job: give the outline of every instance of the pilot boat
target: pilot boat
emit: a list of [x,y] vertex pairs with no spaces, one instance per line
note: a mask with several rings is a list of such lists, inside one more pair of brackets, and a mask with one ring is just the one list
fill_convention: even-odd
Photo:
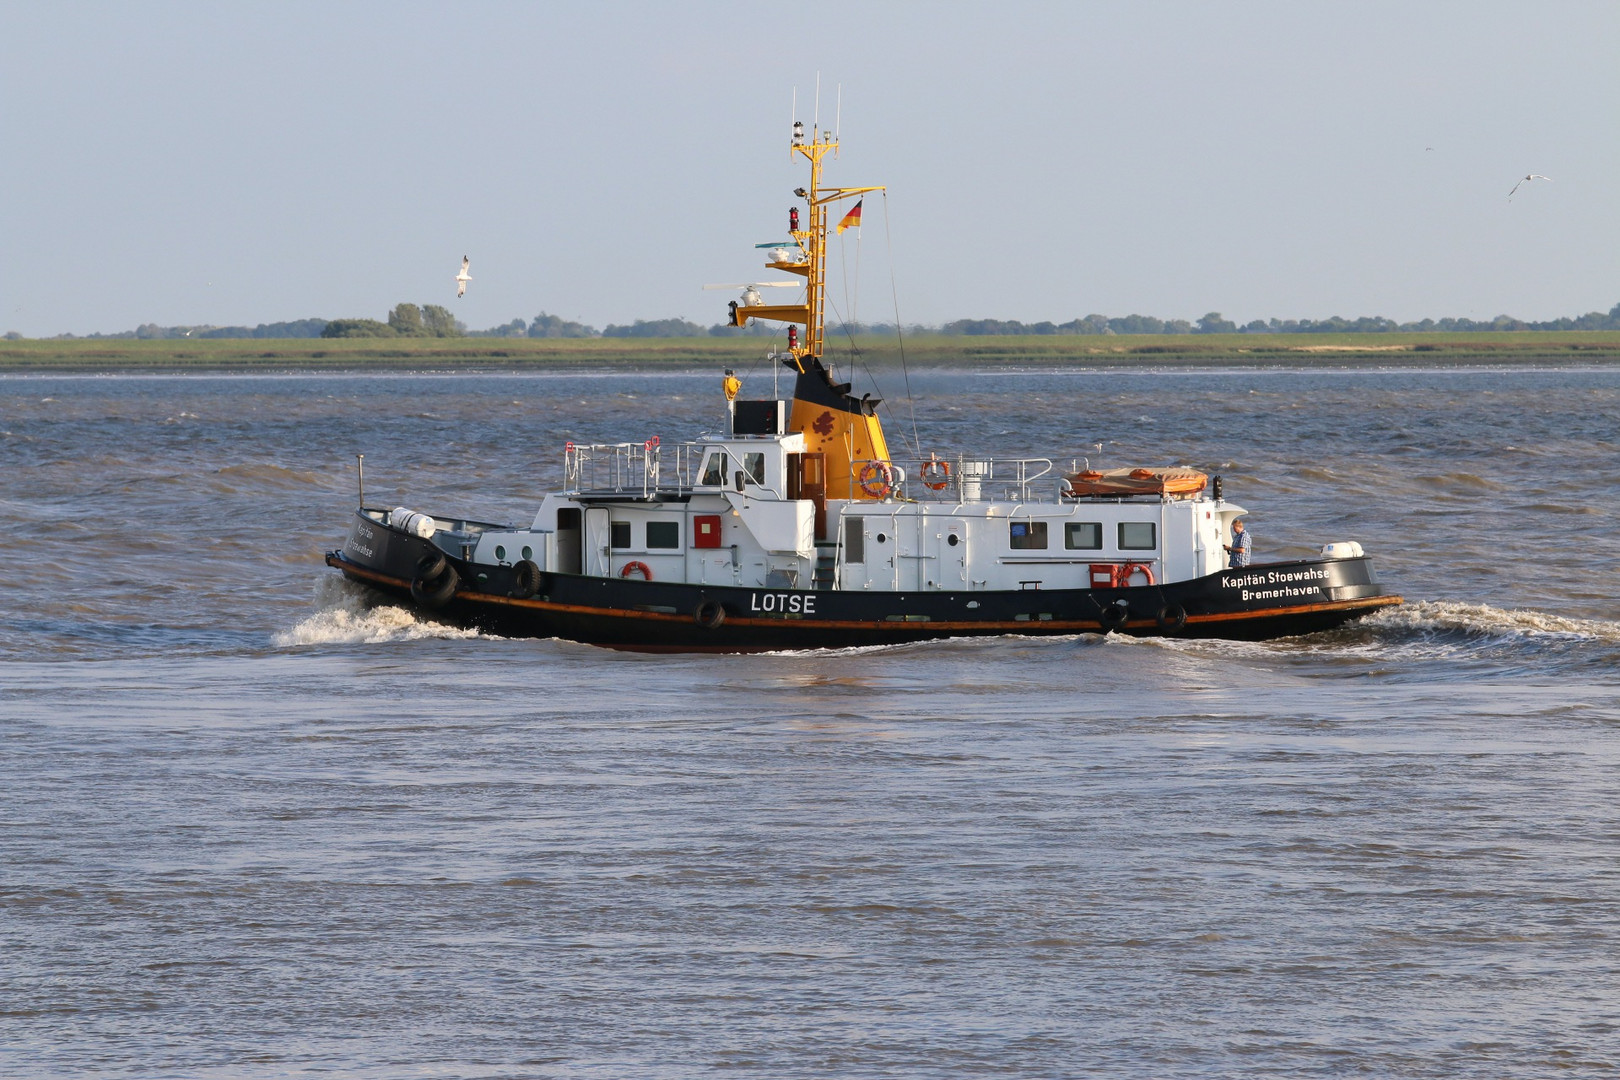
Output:
[[823,355],[826,254],[830,210],[879,187],[826,187],[820,182],[824,159],[838,147],[836,136],[795,123],[790,148],[808,164],[809,180],[789,214],[789,241],[767,246],[767,265],[802,291],[794,304],[769,304],[752,285],[729,308],[734,326],[758,320],[788,323],[787,350],[774,355],[793,373],[792,399],[738,400],[736,380],[726,379],[727,429],[687,441],[565,446],[563,489],[546,496],[528,523],[503,524],[365,505],[363,490],[345,542],[325,560],[350,579],[440,619],[506,636],[553,637],[630,650],[736,652],[891,645],[945,637],[1102,634],[1260,640],[1323,631],[1402,601],[1382,588],[1369,558],[1353,540],[1323,544],[1319,557],[1229,567],[1226,552],[1244,508],[1224,499],[1221,478],[1186,468],[1060,469],[1049,459],[959,456],[897,457],[889,451],[875,401],[839,381]]

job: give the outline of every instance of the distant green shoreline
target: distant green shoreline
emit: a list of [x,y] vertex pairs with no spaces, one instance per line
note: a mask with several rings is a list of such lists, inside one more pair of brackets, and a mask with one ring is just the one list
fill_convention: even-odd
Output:
[[[376,339],[293,339],[127,340],[25,340],[0,342],[0,374],[36,373],[333,370],[470,371],[608,368],[682,368],[750,365],[763,359],[770,344],[758,338],[580,339],[471,338]],[[1307,368],[1544,365],[1606,366],[1620,362],[1620,331],[1512,331],[1506,332],[1323,334],[1219,334],[1119,336],[1043,335],[1011,336],[921,335],[904,339],[904,359],[909,367],[987,370],[1055,366],[1096,367],[1226,366]],[[898,368],[902,353],[894,337],[855,338],[862,362],[871,367]],[[850,359],[849,342],[832,340],[827,357],[841,365]]]

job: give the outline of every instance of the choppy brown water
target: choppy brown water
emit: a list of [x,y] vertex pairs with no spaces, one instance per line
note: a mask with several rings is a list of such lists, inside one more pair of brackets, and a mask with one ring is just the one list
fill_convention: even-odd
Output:
[[714,375],[31,378],[0,379],[0,522],[12,539],[0,623],[0,1073],[23,1076],[754,1076],[1601,1075],[1620,1068],[1620,801],[1620,545],[1615,538],[1618,372],[1590,371],[912,375],[924,448],[1209,467],[1250,512],[1260,557],[1299,555],[1328,540],[1360,539],[1410,606],[1337,633],[1267,644],[1007,640],[759,657],[648,657],[454,632],[368,602],[320,566],[354,500],[353,454],[365,452],[371,500],[519,520],[558,479],[563,441],[688,437],[720,417]]

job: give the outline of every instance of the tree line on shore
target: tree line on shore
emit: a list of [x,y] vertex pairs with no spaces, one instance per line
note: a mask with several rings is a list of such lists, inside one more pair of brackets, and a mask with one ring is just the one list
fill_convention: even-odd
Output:
[[[639,320],[623,325],[610,324],[600,329],[541,311],[533,320],[518,319],[484,330],[470,330],[441,305],[399,303],[384,321],[366,318],[315,318],[246,326],[161,326],[146,323],[132,331],[90,335],[58,334],[55,339],[301,338],[482,337],[526,338],[651,338],[773,336],[783,331],[777,325],[754,323],[742,329],[723,324],[703,326],[681,318]],[[1402,323],[1383,317],[1251,321],[1241,326],[1213,311],[1195,321],[1139,315],[1116,317],[1094,314],[1062,323],[990,319],[959,319],[939,326],[905,325],[906,333],[980,336],[1001,335],[1102,335],[1255,334],[1524,331],[1620,331],[1620,303],[1607,311],[1543,321],[1526,321],[1502,314],[1490,320],[1447,318]],[[840,334],[895,334],[897,326],[883,323],[851,323],[829,328]],[[22,335],[11,331],[3,336],[8,340],[20,340]]]
[[531,322],[521,318],[483,331],[470,331],[441,306],[403,303],[396,306],[386,323],[368,319],[339,319],[331,321],[319,334],[324,337],[394,337],[398,336],[544,338],[668,338],[710,336],[769,336],[777,332],[776,328],[757,324],[741,330],[725,325],[705,327],[680,318],[635,321],[626,325],[609,324],[602,330],[541,311]]
[[938,327],[938,333],[968,335],[1126,335],[1238,333],[1249,334],[1283,334],[1336,333],[1620,330],[1620,303],[1607,311],[1537,322],[1500,315],[1488,321],[1463,318],[1426,319],[1403,323],[1379,315],[1348,319],[1336,316],[1320,320],[1254,320],[1241,326],[1213,311],[1194,322],[1180,319],[1162,320],[1152,316],[1134,315],[1115,317],[1093,314],[1058,325],[1051,322],[1024,323],[1008,320],[962,319]]

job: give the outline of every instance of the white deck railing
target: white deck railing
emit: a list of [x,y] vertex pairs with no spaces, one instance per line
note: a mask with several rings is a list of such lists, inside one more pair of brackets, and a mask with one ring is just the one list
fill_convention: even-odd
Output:
[[[973,459],[960,456],[953,459],[939,458],[854,461],[852,488],[865,488],[867,494],[915,502],[952,503],[988,500],[1030,502],[1059,502],[1066,485],[1049,458]],[[568,443],[565,447],[564,489],[571,493],[617,494],[645,498],[658,494],[688,494],[694,489],[694,475],[704,452],[716,444],[707,441],[663,445],[656,436],[641,443],[589,444]],[[855,497],[855,493],[829,490],[827,496],[834,499]]]
[[648,497],[657,492],[684,492],[690,490],[692,467],[705,444],[687,443],[663,447],[659,437],[655,436],[641,443],[595,444],[566,443],[565,451],[564,489],[570,492],[616,493]]
[[[892,459],[890,463],[895,478],[893,488],[897,497],[920,502],[970,502],[984,500],[1031,502],[1058,502],[1064,487],[1063,477],[1054,475],[1054,463],[1048,458],[997,458],[974,459],[959,456],[953,459],[934,457],[923,459]],[[858,478],[866,466],[874,462],[856,462],[855,469]]]

